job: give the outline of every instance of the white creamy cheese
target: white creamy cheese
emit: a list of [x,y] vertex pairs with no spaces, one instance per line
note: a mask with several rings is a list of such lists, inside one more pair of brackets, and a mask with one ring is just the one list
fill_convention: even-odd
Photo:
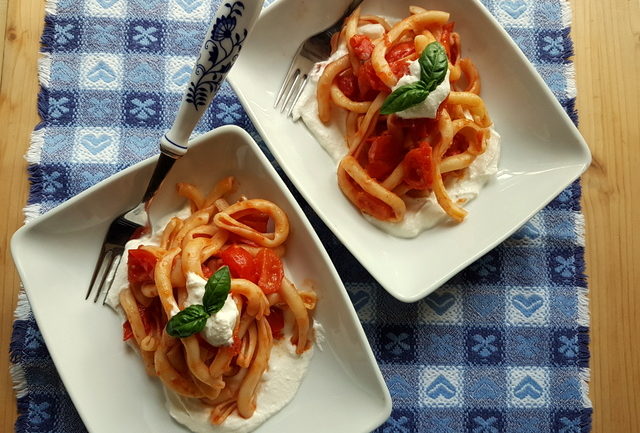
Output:
[[[450,92],[449,70],[447,70],[446,76],[440,85],[437,86],[427,97],[423,102],[396,113],[400,117],[405,119],[428,118],[435,119],[439,106],[448,96]],[[420,80],[421,67],[417,59],[409,63],[409,74],[405,75],[399,79],[397,83],[392,90],[394,91],[402,86],[414,83]]]
[[[228,346],[233,344],[233,332],[239,313],[237,306],[230,294],[227,297],[223,306],[219,311],[211,315],[206,322],[204,329],[199,334],[213,346]],[[198,304],[202,305],[205,291],[206,280],[195,273],[189,272],[186,280],[187,298],[185,302],[185,308],[191,305]]]
[[376,39],[381,37],[384,32],[384,27],[380,24],[376,24],[371,23],[360,26],[358,29],[358,34],[364,35],[368,37],[372,40]]
[[294,397],[305,374],[313,354],[313,346],[301,355],[295,354],[296,347],[290,343],[291,333],[290,329],[285,331],[284,336],[281,340],[275,340],[269,360],[268,368],[259,385],[256,404],[256,411],[250,419],[244,419],[234,412],[225,421],[222,425],[212,425],[209,420],[210,409],[203,405],[196,399],[185,398],[165,388],[166,406],[174,419],[196,433],[246,433],[254,430],[285,406]]

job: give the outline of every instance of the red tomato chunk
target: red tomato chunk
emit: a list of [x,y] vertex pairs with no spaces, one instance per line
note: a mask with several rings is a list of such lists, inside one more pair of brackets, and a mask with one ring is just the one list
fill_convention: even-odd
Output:
[[271,308],[269,316],[267,316],[267,320],[270,326],[273,338],[275,339],[279,339],[283,337],[284,320],[284,316],[282,310],[278,308]]
[[393,138],[390,133],[385,133],[377,137],[370,139],[372,141],[368,153],[368,160],[367,173],[372,177],[378,180],[386,178],[402,160],[402,148],[401,144],[394,142]]
[[258,284],[266,295],[277,292],[278,292],[281,286],[284,275],[283,265],[281,259],[271,250],[266,248],[262,248],[256,257],[259,278],[258,280]]
[[128,280],[131,285],[140,285],[154,282],[154,272],[155,266],[158,260],[152,253],[142,249],[132,249],[128,251]]
[[251,254],[243,248],[237,245],[233,245],[223,251],[220,254],[223,264],[229,266],[230,271],[232,278],[240,278],[249,280],[253,282],[257,282],[257,272],[255,260]]
[[359,60],[364,61],[369,60],[371,56],[374,46],[372,42],[369,37],[365,35],[360,35],[358,34],[353,36],[350,40],[350,44],[355,55]]
[[412,188],[420,190],[431,188],[432,184],[431,167],[432,149],[427,142],[423,142],[420,147],[415,148],[408,152],[403,161],[404,171],[405,171],[404,182]]

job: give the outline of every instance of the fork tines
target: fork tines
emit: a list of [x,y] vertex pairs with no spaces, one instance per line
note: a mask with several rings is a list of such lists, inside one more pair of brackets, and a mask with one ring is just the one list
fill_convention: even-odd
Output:
[[348,16],[361,4],[363,0],[352,0],[342,15],[333,25],[303,41],[293,57],[291,64],[283,82],[275,99],[274,108],[279,109],[281,113],[286,111],[286,116],[291,116],[294,108],[308,81],[308,76],[312,69],[315,63],[327,60],[331,53],[331,40],[333,35],[340,31],[344,19]]
[[286,111],[286,116],[291,116],[294,108],[308,80],[308,75],[315,62],[301,56],[302,45],[296,53],[294,57],[280,89],[275,100],[274,108],[279,109],[281,113]]
[[90,297],[95,287],[95,295],[93,302],[97,302],[105,286],[106,286],[106,290],[104,294],[104,301],[111,287],[115,273],[123,254],[124,248],[120,246],[110,245],[105,245],[98,260],[98,266],[95,268],[89,288],[86,295],[85,300]]

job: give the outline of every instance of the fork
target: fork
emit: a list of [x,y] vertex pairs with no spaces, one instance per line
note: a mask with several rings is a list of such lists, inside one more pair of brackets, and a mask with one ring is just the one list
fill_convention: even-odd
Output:
[[140,204],[117,217],[110,225],[105,237],[85,298],[87,300],[96,289],[93,302],[97,302],[106,286],[103,305],[111,287],[116,270],[124,253],[126,243],[136,231],[148,223],[146,208],[152,198],[176,160],[186,153],[189,137],[221,85],[236,59],[262,8],[263,0],[243,0],[245,1],[222,2],[209,27],[190,78],[189,84],[183,95],[178,112],[171,128],[160,139],[160,156]]
[[332,36],[341,29],[344,19],[350,15],[364,0],[352,0],[342,15],[333,25],[303,41],[294,55],[290,66],[283,82],[279,90],[274,103],[274,108],[279,109],[281,113],[286,110],[286,116],[291,116],[293,109],[306,85],[308,80],[308,74],[312,69],[314,64],[327,59],[331,53],[331,48],[330,44]]

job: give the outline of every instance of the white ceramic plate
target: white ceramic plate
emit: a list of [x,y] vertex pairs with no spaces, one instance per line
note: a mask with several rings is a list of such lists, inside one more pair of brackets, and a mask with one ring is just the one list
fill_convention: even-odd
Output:
[[341,193],[336,180],[336,164],[307,130],[301,121],[294,124],[273,108],[274,99],[300,41],[335,22],[349,0],[306,1],[280,0],[263,12],[229,78],[241,101],[274,155],[294,184],[327,225],[372,275],[388,292],[401,301],[413,302],[429,294],[458,272],[509,236],[581,174],[591,162],[588,147],[567,115],[525,56],[478,0],[368,0],[363,3],[363,12],[402,18],[408,14],[408,5],[414,4],[450,12],[462,39],[463,54],[475,62],[480,72],[483,86],[482,94],[497,130],[502,136],[502,153],[498,174],[467,207],[469,214],[464,223],[456,225],[444,223],[410,240],[392,237],[368,223]]
[[[106,228],[114,217],[134,205],[141,195],[155,163],[153,158],[136,165],[95,186],[18,230],[12,240],[12,253],[39,326],[61,377],[87,428],[94,433],[128,432],[145,433],[185,432],[184,428],[171,419],[164,407],[164,399],[159,380],[148,377],[138,356],[122,342],[121,319],[109,308],[83,300]],[[322,350],[316,350],[307,375],[292,402],[262,426],[259,432],[322,432],[333,431],[368,432],[383,422],[391,412],[391,400],[366,338],[344,288],[323,247],[294,199],[250,136],[239,128],[230,126],[218,129],[196,139],[186,156],[177,162],[160,191],[152,216],[178,210],[183,202],[174,194],[176,181],[192,182],[205,191],[223,176],[235,175],[246,196],[272,200],[288,213],[292,229],[284,266],[294,281],[312,280],[318,289],[319,298],[316,317],[327,333]]]

